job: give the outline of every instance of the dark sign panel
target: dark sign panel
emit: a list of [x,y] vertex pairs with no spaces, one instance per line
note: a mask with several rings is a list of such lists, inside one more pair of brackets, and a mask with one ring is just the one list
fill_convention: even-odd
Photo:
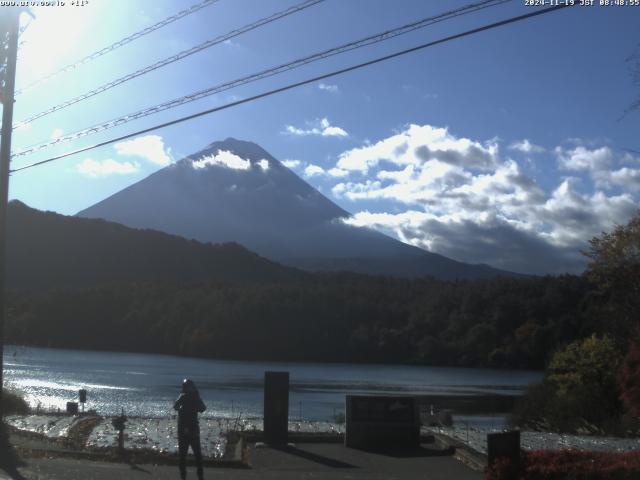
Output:
[[506,432],[487,434],[487,441],[488,465],[492,465],[498,458],[507,458],[513,461],[518,462],[520,459],[520,430]]
[[363,396],[347,395],[346,400],[346,426],[345,443],[348,447],[372,449],[381,449],[414,448],[419,446],[420,432],[420,425],[416,399],[412,397],[400,396]]

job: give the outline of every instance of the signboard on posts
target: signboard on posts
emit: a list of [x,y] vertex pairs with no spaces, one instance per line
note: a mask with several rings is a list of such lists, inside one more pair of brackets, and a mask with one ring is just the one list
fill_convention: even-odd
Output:
[[416,398],[407,396],[374,396],[346,395],[346,422],[345,445],[352,448],[377,449],[418,448],[420,443],[420,428],[419,411]]

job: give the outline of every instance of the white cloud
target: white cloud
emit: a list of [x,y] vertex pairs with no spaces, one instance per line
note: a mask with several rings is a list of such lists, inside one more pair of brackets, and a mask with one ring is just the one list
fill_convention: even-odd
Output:
[[[603,147],[590,149],[580,145],[573,149],[568,150],[558,146],[555,150],[558,161],[559,168],[569,171],[588,173],[596,186],[607,190],[617,186],[627,190],[640,191],[640,171],[637,167],[637,159],[628,153],[617,158],[611,148]],[[620,167],[615,170],[615,166]]]
[[510,144],[508,148],[512,150],[516,150],[527,154],[538,153],[543,153],[546,151],[543,147],[536,145],[532,143],[527,139],[523,139],[523,140]]
[[336,167],[335,167],[333,168],[332,168],[327,171],[328,175],[329,175],[333,177],[343,177],[347,176],[350,172],[347,171]]
[[76,171],[84,175],[94,178],[103,177],[115,174],[130,174],[138,172],[140,169],[140,165],[136,162],[119,162],[112,159],[98,160],[88,158],[76,165]]
[[613,158],[613,153],[609,147],[603,147],[591,150],[582,146],[578,146],[571,150],[567,150],[561,147],[556,147],[555,152],[557,156],[559,168],[570,171],[580,171],[595,172],[605,170],[611,165]]
[[312,134],[311,131],[295,127],[291,125],[287,125],[285,128],[286,133],[299,136],[308,135]]
[[616,170],[607,170],[598,173],[597,178],[598,184],[605,187],[617,186],[627,190],[640,191],[640,169],[627,167],[623,167]]
[[270,166],[269,161],[265,159],[262,159],[257,162],[256,162],[259,167],[264,171],[265,171],[269,170]]
[[551,194],[544,204],[535,209],[536,218],[540,224],[546,224],[551,227],[539,233],[553,244],[559,246],[573,246],[582,248],[586,245],[586,241],[617,224],[626,222],[637,208],[635,201],[630,194],[608,196],[598,190],[592,194],[580,194],[575,187],[580,181],[570,178],[564,180]]
[[[332,189],[333,196],[356,202],[384,199],[387,212],[360,211],[346,222],[354,225],[368,226],[394,232],[402,241],[465,262],[490,264],[499,268],[534,274],[578,272],[585,266],[585,259],[580,253],[587,245],[588,240],[617,224],[625,223],[637,209],[637,201],[629,191],[640,191],[640,169],[627,166],[614,170],[606,169],[614,163],[613,152],[607,147],[588,149],[581,146],[567,150],[556,149],[559,167],[592,174],[587,179],[565,178],[548,193],[524,172],[516,160],[500,157],[496,139],[480,141],[454,136],[445,128],[411,125],[402,131],[376,143],[347,151],[338,157],[336,168],[362,173],[361,180],[337,183]],[[628,192],[609,195],[597,189],[606,182],[621,187]],[[590,178],[595,188],[590,189],[582,183]]]
[[282,160],[281,163],[286,167],[291,169],[293,168],[297,168],[301,164],[300,160],[290,159],[286,159],[288,160]]
[[324,169],[318,165],[310,164],[305,168],[304,172],[305,176],[310,177],[318,175],[323,175],[326,173]]
[[339,93],[339,88],[337,85],[327,84],[321,82],[321,83],[318,84],[318,89],[331,93]]
[[203,157],[198,160],[192,160],[192,167],[195,169],[203,169],[209,166],[217,166],[224,167],[236,170],[249,170],[251,167],[251,162],[240,157],[228,151],[221,150],[214,154],[208,155]]
[[349,172],[336,167],[325,169],[318,165],[312,164],[308,164],[304,170],[304,174],[307,178],[315,176],[324,176],[332,178],[339,178],[346,177],[349,173]]
[[423,126],[409,125],[404,131],[373,144],[347,151],[340,155],[337,166],[345,170],[358,171],[364,174],[371,168],[376,166],[382,161],[390,162],[399,166],[418,165],[431,161],[437,161],[453,165],[483,169],[491,168],[496,162],[498,151],[498,145],[494,140],[483,144],[464,138],[457,138],[450,134],[446,128],[438,128],[427,125]]
[[538,274],[553,273],[561,273],[568,270],[579,271],[583,264],[578,251],[574,248],[558,247],[521,227],[518,223],[491,213],[485,213],[472,217],[463,214],[437,215],[415,210],[411,210],[398,214],[372,214],[368,212],[360,212],[350,223],[358,225],[394,230],[404,242],[468,263],[484,263],[507,270]]
[[136,156],[144,159],[156,165],[165,166],[171,163],[170,151],[165,148],[164,142],[162,137],[158,135],[149,135],[114,144],[115,151],[120,155]]
[[[640,165],[640,156],[637,156],[631,153],[635,151],[627,151],[622,155],[621,162],[628,163],[636,165]],[[640,152],[634,152],[636,153],[640,153]]]
[[345,219],[344,222],[351,225],[360,227],[371,226],[390,228],[398,228],[404,226],[411,225],[418,228],[425,220],[435,217],[424,212],[413,210],[409,210],[401,213],[394,214],[383,212],[375,212],[363,211],[356,214],[353,217]]
[[330,124],[329,120],[326,117],[309,123],[309,128],[298,128],[288,124],[285,128],[285,133],[297,136],[306,136],[311,135],[329,137],[327,136],[340,137],[349,137],[348,133],[340,127],[334,126]]
[[322,131],[322,136],[328,136],[347,137],[348,133],[343,129],[339,127],[333,126],[326,126]]

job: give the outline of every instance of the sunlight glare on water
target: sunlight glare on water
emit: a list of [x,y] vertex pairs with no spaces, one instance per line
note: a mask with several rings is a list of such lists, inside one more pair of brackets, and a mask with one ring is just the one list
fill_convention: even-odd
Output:
[[77,401],[80,387],[88,391],[86,409],[94,409],[101,415],[116,415],[123,411],[130,416],[153,417],[168,417],[174,414],[172,406],[178,395],[183,378],[188,377],[194,380],[208,409],[203,416],[211,418],[260,418],[262,413],[264,371],[290,371],[290,414],[292,418],[308,420],[328,420],[343,410],[345,394],[470,395],[493,393],[518,393],[529,384],[542,378],[540,372],[393,365],[316,364],[213,360],[161,355],[64,350],[10,346],[5,349],[5,379],[10,386],[22,392],[32,407],[64,409],[67,401]]

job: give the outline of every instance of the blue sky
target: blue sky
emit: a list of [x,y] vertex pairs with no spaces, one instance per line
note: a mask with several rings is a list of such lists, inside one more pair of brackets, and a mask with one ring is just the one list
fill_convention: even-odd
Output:
[[[451,42],[318,83],[12,175],[9,195],[39,209],[73,214],[214,141],[231,136],[258,143],[354,216],[351,223],[375,227],[407,242],[463,261],[534,273],[578,272],[585,264],[580,252],[593,235],[627,221],[636,210],[640,184],[639,112],[622,115],[640,93],[633,85],[627,58],[639,49],[640,7],[594,6],[567,9]],[[327,0],[319,4],[133,80],[83,102],[47,116],[15,131],[13,152],[134,111],[468,3],[460,1]],[[299,3],[281,0],[223,0],[16,97],[15,122],[58,103],[197,44]],[[40,7],[21,38],[17,88],[191,5],[192,1],[144,0],[90,0],[85,7]],[[12,161],[14,168],[60,153],[378,56],[531,10],[521,1],[512,1],[220,94]]]

